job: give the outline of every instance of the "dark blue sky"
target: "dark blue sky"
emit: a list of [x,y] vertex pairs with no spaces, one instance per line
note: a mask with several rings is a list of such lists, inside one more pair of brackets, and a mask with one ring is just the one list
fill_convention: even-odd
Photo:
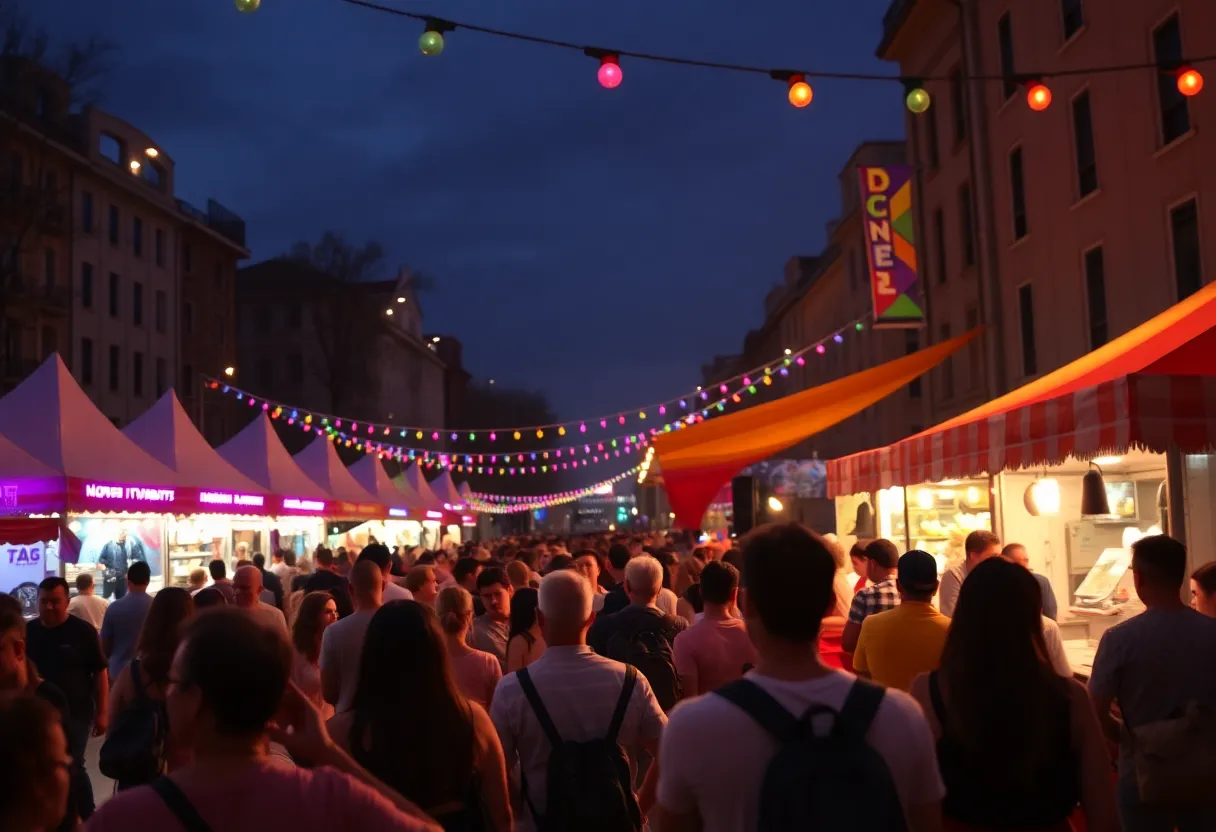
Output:
[[[422,25],[331,0],[265,0],[256,15],[239,15],[230,0],[56,0],[31,7],[56,38],[102,35],[117,46],[102,106],[146,131],[176,161],[178,196],[201,205],[211,195],[246,219],[255,261],[332,228],[355,240],[380,239],[394,264],[407,263],[435,279],[436,291],[423,299],[427,327],[463,339],[466,364],[476,377],[545,391],[565,418],[587,417],[677,394],[698,384],[699,364],[715,353],[738,350],[744,331],[760,322],[763,296],[790,255],[816,253],[839,203],[836,175],[858,141],[902,136],[902,94],[897,84],[818,81],[814,104],[800,112],[787,104],[783,85],[762,77],[624,60],[624,84],[611,92],[597,86],[595,61],[576,53],[456,31],[439,58],[423,58],[416,47]],[[763,65],[890,72],[873,54],[887,0],[824,1],[634,0],[594,3],[545,0],[385,1],[414,11],[596,45]]]

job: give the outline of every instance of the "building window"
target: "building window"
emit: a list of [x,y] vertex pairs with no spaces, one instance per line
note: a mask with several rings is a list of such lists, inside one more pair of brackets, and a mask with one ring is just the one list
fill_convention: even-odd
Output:
[[109,349],[108,385],[111,392],[117,392],[119,389],[120,359],[120,348],[116,345],[111,345]]
[[192,250],[190,245],[187,241],[182,244],[182,258],[183,270],[186,274],[190,274],[192,271]]
[[156,333],[165,333],[167,297],[163,290],[157,290],[155,294],[154,307],[154,321]]
[[976,256],[971,191],[968,183],[964,183],[959,189],[960,229],[963,257],[963,264],[965,268],[975,266]]
[[94,205],[93,194],[88,191],[82,191],[81,196],[81,225],[83,233],[93,233],[94,229]]
[[1031,284],[1025,284],[1018,289],[1018,303],[1021,338],[1022,367],[1023,375],[1027,377],[1037,375],[1037,354],[1035,338],[1035,323],[1033,301],[1033,290]]
[[[942,382],[941,396],[943,401],[948,401],[954,398],[955,392],[954,387],[953,356],[949,356],[942,362],[941,375]],[[951,340],[951,328],[949,324],[941,324],[939,330],[939,343]]]
[[1203,284],[1199,229],[1196,201],[1193,199],[1172,209],[1170,213],[1170,219],[1177,298],[1180,301],[1198,291]]
[[937,281],[939,285],[947,283],[947,262],[944,212],[940,207],[934,211],[933,217],[935,244],[935,251],[937,259]]
[[184,334],[188,335],[192,335],[194,331],[194,325],[193,306],[191,302],[187,301],[182,303],[182,326]]
[[120,237],[119,220],[119,211],[116,205],[109,205],[109,240],[111,244],[115,246],[119,245]]
[[111,317],[115,318],[119,317],[120,299],[119,300],[120,285],[120,276],[114,273],[110,273],[109,280],[109,313]]
[[139,397],[143,396],[143,353],[137,351],[133,353],[133,363],[132,367],[133,379],[133,395]]
[[132,321],[135,326],[142,326],[143,284],[137,281],[133,283],[132,290],[133,290],[132,299]]
[[1103,247],[1099,246],[1088,251],[1084,256],[1084,266],[1087,301],[1090,349],[1096,349],[1108,342],[1108,327]]
[[1010,153],[1009,160],[1010,189],[1011,195],[1014,240],[1021,240],[1028,232],[1028,223],[1026,209],[1024,173],[1022,148],[1018,146]]
[[161,229],[156,229],[154,233],[154,252],[155,262],[158,267],[164,267],[164,231]]
[[297,388],[304,382],[304,367],[302,354],[298,352],[290,352],[287,357],[287,382]]
[[92,384],[93,380],[93,343],[92,339],[86,337],[81,339],[80,346],[80,377],[82,385],[88,386]]
[[154,372],[155,397],[159,399],[164,393],[166,389],[165,384],[166,361],[162,356],[155,359]]
[[[1157,72],[1157,82],[1163,145],[1168,145],[1191,130],[1187,97],[1178,90],[1176,79],[1172,72]],[[1154,59],[1157,64],[1163,67],[1172,67],[1181,64],[1184,58],[1179,18],[1175,13],[1153,32]]]
[[[968,391],[973,392],[981,388],[982,363],[981,342],[980,338],[974,338],[967,347],[968,363]],[[978,307],[972,306],[966,309],[966,331],[974,331],[979,325]]]
[[1078,180],[1078,190],[1080,198],[1086,196],[1098,189],[1098,175],[1096,163],[1096,152],[1089,92],[1085,91],[1072,100],[1072,108],[1076,169]]
[[53,288],[56,284],[56,258],[54,249],[47,247],[44,251],[44,266],[45,286],[49,289]]
[[[919,348],[919,335],[917,331],[910,329],[905,331],[905,354],[910,355],[916,352]],[[920,399],[922,395],[922,385],[921,378],[917,377],[909,383],[908,391],[910,399]]]
[[143,229],[142,218],[133,216],[132,223],[133,251],[134,255],[138,257],[142,256],[142,231]]
[[93,305],[93,267],[91,263],[86,262],[82,262],[81,267],[81,275],[80,279],[81,287],[81,306],[86,309],[91,309]]
[[998,40],[1004,99],[1007,100],[1014,95],[1018,87],[1016,75],[1011,18],[1010,12],[1006,12],[998,21]]
[[935,108],[931,109],[921,117],[923,123],[928,165],[930,171],[936,171],[940,165],[940,152],[936,113]]
[[953,134],[956,145],[966,139],[967,131],[965,97],[966,91],[961,67],[956,67],[951,72],[949,77],[950,95],[953,123]]
[[1084,26],[1083,4],[1082,0],[1061,0],[1061,9],[1063,29],[1063,38],[1066,42]]

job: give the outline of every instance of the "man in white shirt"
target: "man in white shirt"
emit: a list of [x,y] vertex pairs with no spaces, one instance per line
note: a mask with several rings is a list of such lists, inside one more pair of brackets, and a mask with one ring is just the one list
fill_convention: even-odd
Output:
[[279,631],[286,637],[290,637],[283,612],[273,605],[261,599],[263,592],[262,573],[256,566],[248,565],[237,569],[233,577],[234,601],[235,606],[248,612],[263,625]]
[[[586,644],[586,634],[593,618],[591,589],[585,578],[573,570],[559,570],[541,580],[537,617],[548,645],[544,654],[528,666],[527,673],[561,740],[576,743],[605,738],[625,681],[627,665],[596,655]],[[519,809],[517,829],[527,832],[536,828],[529,806],[544,814],[547,803],[547,770],[551,745],[523,691],[515,672],[501,678],[492,700],[491,715],[501,740],[509,770],[518,762],[527,794],[518,783],[513,784]],[[618,735],[618,741],[625,749],[643,748],[656,755],[665,718],[645,677],[638,673]],[[637,797],[643,815],[653,799],[654,767]]]
[[981,529],[970,533],[964,541],[965,561],[949,569],[943,574],[940,584],[938,605],[940,612],[948,617],[952,617],[963,581],[972,569],[982,561],[1001,555],[1001,547],[999,539],[995,534]]
[[384,544],[376,543],[371,543],[359,553],[357,562],[368,561],[374,563],[381,572],[383,580],[382,597],[382,603],[400,600],[413,600],[413,594],[407,589],[395,583],[391,575],[392,555]]
[[68,607],[68,613],[84,620],[93,625],[95,629],[100,630],[109,601],[95,595],[95,583],[93,575],[87,572],[81,572],[76,578],[77,595],[70,600]]
[[341,713],[350,710],[358,681],[363,642],[372,617],[382,604],[383,575],[374,562],[366,560],[356,564],[351,572],[350,579],[355,612],[327,627],[323,634],[319,663],[321,671],[322,693],[324,700],[335,707],[336,712]]
[[[821,663],[817,647],[822,611],[828,611],[834,596],[835,559],[830,548],[818,535],[796,524],[764,526],[744,541],[743,587],[739,601],[758,657],[755,669],[720,691],[681,702],[671,714],[660,745],[658,807],[651,820],[658,832],[751,832],[758,828],[761,789],[769,765],[781,747],[779,740],[755,720],[740,700],[757,698],[778,706],[791,721],[801,719],[812,707],[857,714],[856,728],[862,731],[861,712],[851,704],[866,699],[872,704],[863,740],[886,764],[908,832],[941,832],[943,787],[930,728],[917,702],[902,691],[878,688]],[[859,818],[877,809],[866,805],[855,806]],[[833,730],[830,718],[825,726],[814,722],[816,732]],[[841,777],[857,776],[857,772],[841,772]]]

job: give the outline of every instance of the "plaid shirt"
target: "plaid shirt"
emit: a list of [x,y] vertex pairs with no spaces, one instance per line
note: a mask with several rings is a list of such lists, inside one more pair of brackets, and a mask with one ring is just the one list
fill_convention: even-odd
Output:
[[899,605],[900,600],[897,589],[895,577],[891,576],[885,580],[865,588],[855,595],[849,612],[848,621],[859,625],[867,617],[874,614],[890,610]]

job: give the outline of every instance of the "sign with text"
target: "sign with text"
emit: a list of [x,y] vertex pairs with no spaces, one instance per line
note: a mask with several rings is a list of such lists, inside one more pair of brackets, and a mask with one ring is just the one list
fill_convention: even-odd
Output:
[[924,314],[920,300],[913,214],[911,167],[904,165],[859,166],[863,234],[870,274],[870,283],[874,314],[873,328],[915,328],[924,324]]

